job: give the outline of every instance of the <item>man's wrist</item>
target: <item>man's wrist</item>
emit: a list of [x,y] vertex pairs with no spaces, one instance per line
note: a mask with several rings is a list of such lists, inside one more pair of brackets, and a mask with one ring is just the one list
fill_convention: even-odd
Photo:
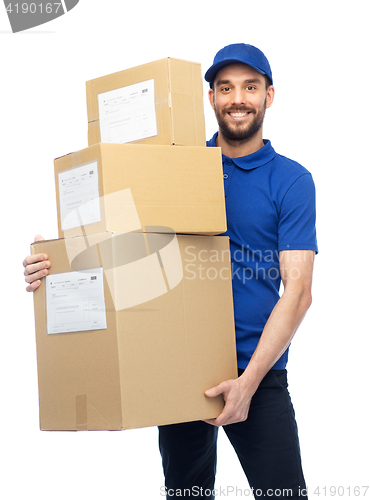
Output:
[[249,364],[242,374],[240,375],[239,380],[244,392],[248,392],[251,398],[258,388],[261,381],[266,373],[261,372],[255,369]]

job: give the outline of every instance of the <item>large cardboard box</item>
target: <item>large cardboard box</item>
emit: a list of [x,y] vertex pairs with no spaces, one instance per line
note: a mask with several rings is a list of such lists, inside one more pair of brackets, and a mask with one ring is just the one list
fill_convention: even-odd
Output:
[[224,236],[217,237],[146,233],[103,233],[89,236],[37,242],[31,245],[32,253],[47,252],[52,264],[49,275],[34,294],[41,430],[114,430],[159,425],[217,417],[223,408],[222,397],[208,399],[203,392],[225,380],[237,377],[234,323],[229,256],[229,239]]
[[197,63],[171,58],[166,58],[95,79],[86,83],[88,123],[88,144],[92,145],[99,142],[115,142],[119,143],[136,142],[145,142],[149,144],[195,146],[205,146],[205,131],[201,66]]
[[100,143],[75,153],[70,154],[54,160],[57,201],[59,238],[77,235],[109,231],[124,232],[150,227],[163,226],[162,232],[168,232],[168,228],[178,233],[197,234],[220,234],[226,231],[226,218],[221,154],[220,148],[159,146],[152,145],[117,144]]

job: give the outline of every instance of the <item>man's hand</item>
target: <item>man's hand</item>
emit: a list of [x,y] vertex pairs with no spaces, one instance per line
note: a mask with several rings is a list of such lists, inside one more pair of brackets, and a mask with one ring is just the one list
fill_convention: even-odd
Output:
[[222,394],[225,402],[224,408],[220,415],[215,419],[209,419],[204,421],[217,427],[234,423],[245,421],[248,415],[251,399],[255,391],[251,391],[247,386],[243,378],[240,377],[236,379],[223,382],[217,386],[205,391],[205,395],[208,397],[215,397]]
[[[42,278],[48,274],[48,270],[51,265],[46,254],[28,255],[23,261],[25,280],[29,285],[26,287],[26,291],[31,292],[35,290],[39,287],[41,278]],[[35,241],[40,241],[44,239],[42,236],[38,235],[35,237]]]

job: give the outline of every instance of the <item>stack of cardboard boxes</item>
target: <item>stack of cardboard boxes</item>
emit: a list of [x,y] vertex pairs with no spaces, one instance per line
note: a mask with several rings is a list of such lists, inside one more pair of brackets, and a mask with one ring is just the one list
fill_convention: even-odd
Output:
[[221,153],[219,148],[206,148],[201,70],[199,64],[168,58],[87,82],[88,134],[89,148],[55,159],[55,172],[59,239],[33,243],[31,253],[47,252],[52,265],[49,275],[34,294],[39,385],[40,427],[44,430],[114,430],[174,423],[216,417],[223,408],[223,397],[206,398],[205,390],[237,375],[234,324],[228,237],[216,236],[226,230]]

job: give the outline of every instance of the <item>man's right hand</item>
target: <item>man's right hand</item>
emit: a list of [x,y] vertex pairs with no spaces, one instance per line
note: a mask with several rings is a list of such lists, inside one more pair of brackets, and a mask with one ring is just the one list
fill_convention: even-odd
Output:
[[[42,254],[29,255],[23,261],[25,280],[28,284],[25,291],[32,292],[38,288],[41,282],[41,279],[48,274],[48,270],[51,265],[47,255],[42,253]],[[35,241],[40,241],[45,239],[42,236],[38,235],[35,237]]]

